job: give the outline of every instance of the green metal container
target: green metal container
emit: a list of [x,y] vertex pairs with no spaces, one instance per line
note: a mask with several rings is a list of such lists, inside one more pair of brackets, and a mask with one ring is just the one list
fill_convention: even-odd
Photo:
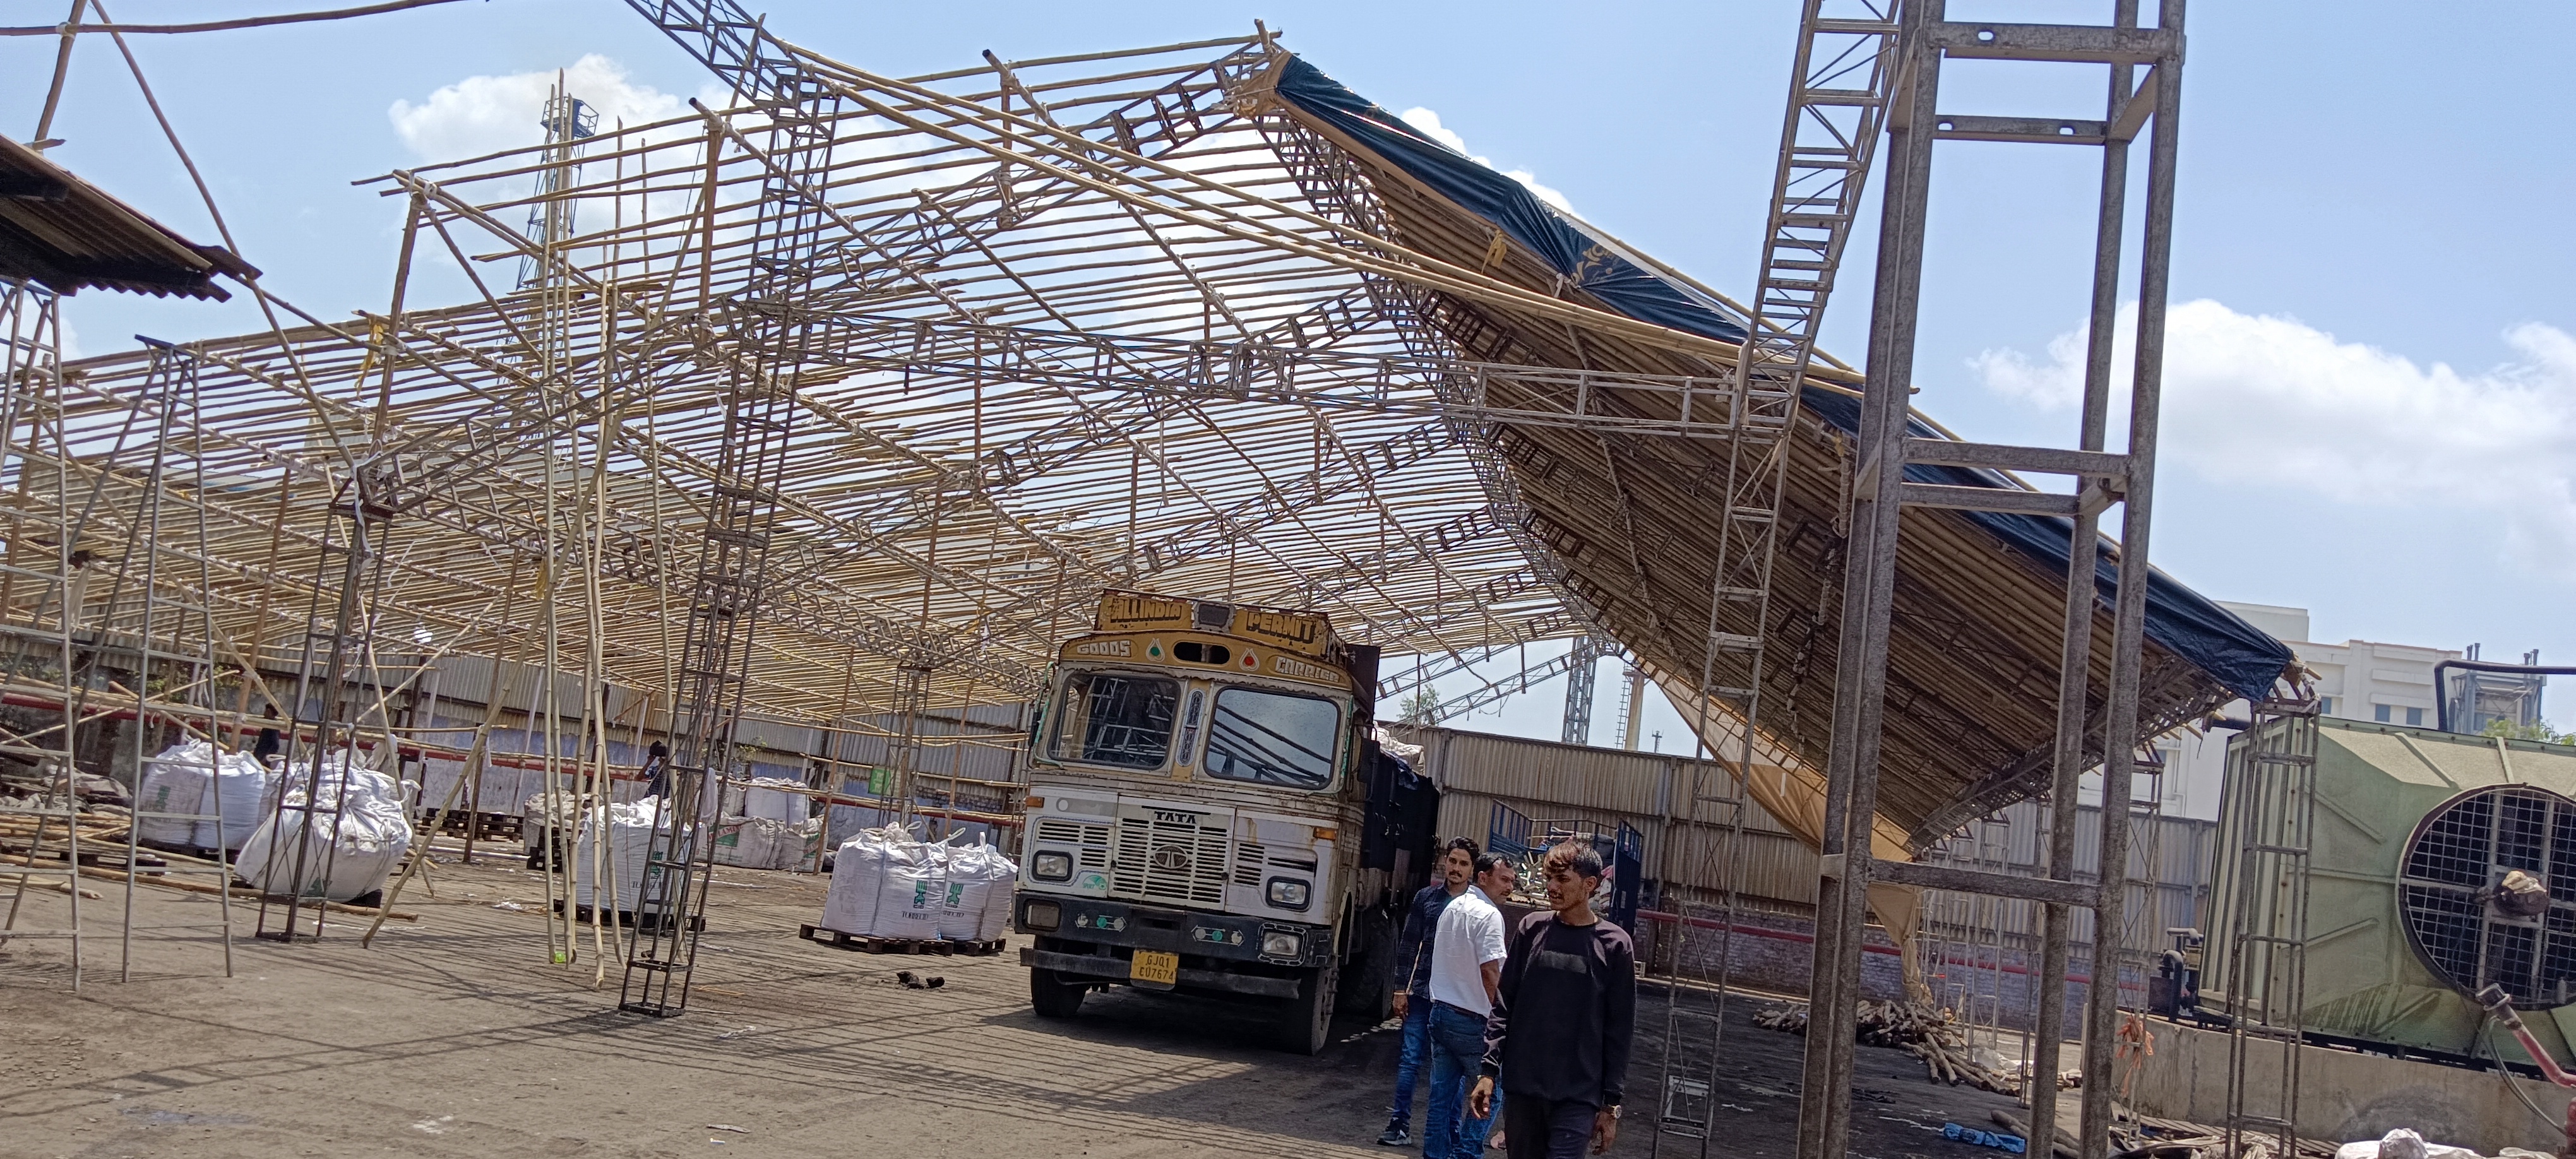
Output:
[[[2347,720],[2276,720],[2231,740],[2228,784],[2216,839],[2200,1005],[2205,1009],[2279,1026],[2290,1023],[2282,1000],[2295,991],[2298,1029],[2367,1048],[2456,1059],[2472,1057],[2526,1062],[2518,1044],[2485,1026],[2478,1004],[2433,969],[2408,927],[2404,887],[2407,849],[2427,817],[2479,790],[2527,786],[2576,798],[2576,748]],[[2525,1006],[2525,1018],[2541,1041],[2566,1062],[2576,1031],[2576,1001],[2553,1008]],[[2306,748],[2283,737],[2299,728],[2315,729],[2313,798],[2303,811],[2296,758],[2257,768],[2250,757],[2268,741],[2276,753]],[[2555,848],[2570,851],[2564,882],[2547,882],[2557,902],[2546,921],[2576,927],[2576,828],[2561,827]],[[2295,932],[2304,900],[2304,977],[2293,979],[2293,950],[2261,939]],[[2298,857],[2274,852],[2247,858],[2246,849],[2307,850],[2304,898],[2297,893]],[[2576,971],[2576,936],[2560,947],[2554,939],[2538,942]],[[2540,968],[2553,979],[2561,974],[2551,957]],[[2268,970],[2273,1010],[2263,1012]]]

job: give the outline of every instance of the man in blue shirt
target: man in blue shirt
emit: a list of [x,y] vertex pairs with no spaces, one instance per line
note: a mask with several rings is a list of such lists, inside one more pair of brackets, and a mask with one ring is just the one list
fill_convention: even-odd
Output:
[[1398,1147],[1410,1144],[1409,1129],[1417,1082],[1428,1056],[1431,1004],[1428,995],[1432,934],[1445,907],[1468,888],[1480,847],[1473,840],[1462,837],[1447,842],[1438,865],[1435,880],[1414,895],[1403,924],[1394,959],[1393,1009],[1402,1022],[1401,1052],[1389,1123],[1377,1141],[1380,1145]]

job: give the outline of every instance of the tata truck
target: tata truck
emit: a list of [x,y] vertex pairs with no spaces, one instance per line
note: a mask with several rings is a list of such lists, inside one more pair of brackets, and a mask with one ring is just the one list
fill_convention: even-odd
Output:
[[1102,595],[1091,631],[1061,643],[1027,748],[1025,842],[1013,902],[1013,927],[1032,941],[1021,953],[1038,1016],[1073,1018],[1091,991],[1110,986],[1212,996],[1267,1006],[1280,1048],[1310,1055],[1323,1047],[1336,1009],[1374,1020],[1385,1016],[1394,935],[1405,897],[1427,876],[1436,791],[1407,764],[1383,751],[1372,721],[1378,650],[1342,642],[1324,614],[1114,591]]

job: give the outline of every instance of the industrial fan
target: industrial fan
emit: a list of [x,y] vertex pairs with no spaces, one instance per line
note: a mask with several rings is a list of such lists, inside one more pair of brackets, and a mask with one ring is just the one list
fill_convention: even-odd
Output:
[[2525,786],[2497,786],[2463,792],[2421,819],[2405,847],[2400,888],[2404,924],[2411,945],[2426,967],[2464,993],[2475,993],[2491,983],[2501,987],[2521,1009],[2548,1009],[2576,1002],[2576,800],[2548,790]]

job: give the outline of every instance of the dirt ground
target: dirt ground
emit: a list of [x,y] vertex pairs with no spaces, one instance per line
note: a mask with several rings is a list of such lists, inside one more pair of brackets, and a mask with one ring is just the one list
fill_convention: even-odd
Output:
[[[1393,1029],[1349,1025],[1320,1057],[1300,1059],[1260,1048],[1261,1013],[1220,1003],[1112,991],[1094,995],[1073,1022],[1040,1021],[1030,1011],[1017,958],[888,957],[824,948],[796,937],[821,909],[820,879],[720,869],[688,1013],[662,1021],[616,1011],[617,967],[597,991],[586,934],[575,966],[546,964],[542,877],[504,858],[457,866],[443,844],[433,897],[415,885],[399,906],[420,920],[388,922],[372,949],[356,944],[365,920],[334,914],[324,941],[285,946],[248,938],[248,906],[239,906],[232,979],[211,939],[198,930],[137,933],[131,982],[118,983],[120,886],[93,880],[85,982],[73,995],[63,943],[20,941],[0,950],[0,1156],[699,1156],[903,1155],[908,1157],[1385,1156],[1372,1140],[1382,1124],[1398,1044]],[[1939,1138],[1944,1119],[1980,1124],[2002,1098],[1928,1084],[1910,1057],[1862,1048],[1854,1152],[1880,1158],[1991,1155]],[[1801,1040],[1741,1024],[1755,1004],[1739,1002],[1719,1069],[1720,1135],[1705,1154],[1755,1158],[1790,1154]],[[1649,1155],[1661,1000],[1646,996],[1629,1121],[1616,1155]],[[140,924],[208,921],[213,904],[148,888],[137,892]],[[22,929],[59,924],[67,898],[31,891]],[[898,986],[898,968],[946,978],[936,991]],[[1701,1155],[1698,1142],[1666,1138],[1664,1154]]]

